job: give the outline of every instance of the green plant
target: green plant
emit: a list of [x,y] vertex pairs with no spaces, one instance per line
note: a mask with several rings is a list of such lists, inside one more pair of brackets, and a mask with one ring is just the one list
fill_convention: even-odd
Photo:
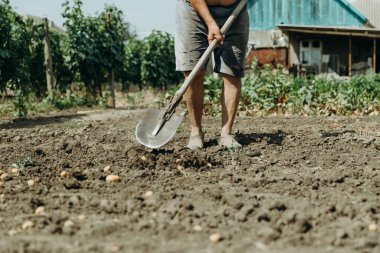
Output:
[[144,39],[143,43],[141,59],[142,59],[141,66],[141,81],[145,84],[147,84],[155,88],[162,89],[167,89],[169,85],[173,84],[177,84],[181,78],[181,74],[175,70],[174,38],[169,34],[165,32],[153,31],[149,36]]
[[26,167],[30,167],[34,166],[34,164],[33,160],[29,157],[24,157],[26,158],[23,158],[19,160],[12,164],[12,167],[19,169],[25,169]]
[[[286,73],[281,66],[273,70],[268,67],[261,69],[254,69],[247,74],[242,80],[242,93],[239,108],[240,113],[251,115],[259,112],[266,114],[274,113],[289,114],[324,115],[329,115],[334,114],[339,115],[360,114],[365,115],[380,111],[380,75],[368,75],[355,77],[350,80],[331,80],[311,77],[307,79],[294,77]],[[205,113],[211,115],[218,115],[221,111],[220,101],[221,95],[222,79],[211,76],[207,76],[204,83],[205,91]],[[166,95],[169,97],[175,94],[176,89],[170,89]]]
[[21,90],[17,90],[15,96],[15,98],[13,102],[15,114],[15,116],[17,116],[21,118],[25,118],[27,115],[28,114],[27,103],[28,97],[27,99],[27,94],[26,94]]

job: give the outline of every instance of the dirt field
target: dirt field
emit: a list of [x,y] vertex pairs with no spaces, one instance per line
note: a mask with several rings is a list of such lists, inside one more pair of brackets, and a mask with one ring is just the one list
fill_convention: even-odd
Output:
[[[326,118],[296,117],[239,118],[237,124],[238,138],[244,145],[244,150],[233,153],[218,147],[215,140],[219,127],[219,119],[205,118],[207,149],[193,153],[184,147],[187,141],[186,120],[173,141],[159,150],[150,150],[136,143],[133,130],[144,112],[115,111],[107,114],[73,115],[0,124],[0,166],[3,171],[0,182],[0,252],[207,252],[372,252],[380,252],[380,117],[365,118],[331,117]],[[109,174],[120,176],[120,182],[106,182]],[[110,164],[110,171],[103,171]]]

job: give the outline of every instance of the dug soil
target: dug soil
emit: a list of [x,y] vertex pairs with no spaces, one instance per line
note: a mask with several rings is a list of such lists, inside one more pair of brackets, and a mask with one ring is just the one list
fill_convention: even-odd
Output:
[[139,145],[135,139],[134,128],[145,112],[120,111],[109,117],[100,114],[83,116],[73,115],[13,122],[0,123],[0,165],[2,172],[0,183],[0,252],[189,252],[346,252],[380,252],[380,117],[239,117],[236,124],[237,138],[245,147],[239,151],[224,150],[217,145],[216,139],[220,125],[220,118],[204,118],[206,145],[204,150],[193,152],[186,149],[189,122],[185,120],[172,142],[158,150],[152,150]]

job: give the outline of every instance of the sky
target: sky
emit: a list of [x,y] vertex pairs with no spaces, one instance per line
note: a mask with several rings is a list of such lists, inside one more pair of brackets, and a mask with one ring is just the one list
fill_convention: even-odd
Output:
[[[83,0],[83,10],[85,14],[94,15],[98,12],[101,12],[106,4],[113,4],[124,12],[125,20],[130,23],[140,37],[142,38],[150,34],[153,29],[164,31],[174,34],[175,28],[175,10],[176,0],[94,0]],[[57,25],[62,26],[64,20],[61,15],[62,11],[62,4],[65,0],[10,0],[11,6],[20,14],[29,14],[34,16],[45,17],[55,22]]]

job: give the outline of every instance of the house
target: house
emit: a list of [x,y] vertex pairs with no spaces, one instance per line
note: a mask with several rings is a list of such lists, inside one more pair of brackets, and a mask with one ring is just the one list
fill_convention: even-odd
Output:
[[[268,64],[275,65],[280,64],[299,74],[304,73],[320,74],[325,73],[333,73],[343,76],[350,76],[365,73],[370,70],[379,72],[380,68],[379,59],[380,18],[376,13],[372,15],[363,10],[367,9],[372,10],[368,6],[369,0],[353,0],[349,1],[343,0],[251,0],[248,5],[250,17],[250,36],[249,45],[250,49],[248,62],[257,57],[259,65]],[[373,2],[379,3],[379,1],[373,0]]]

